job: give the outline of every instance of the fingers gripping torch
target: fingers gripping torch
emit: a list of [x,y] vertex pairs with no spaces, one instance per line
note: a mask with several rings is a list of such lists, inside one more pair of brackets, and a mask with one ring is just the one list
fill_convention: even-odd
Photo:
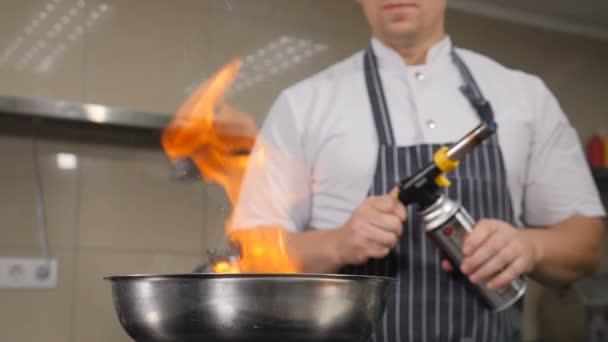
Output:
[[[451,186],[445,174],[454,170],[464,156],[486,139],[494,134],[496,130],[496,122],[491,119],[483,122],[458,142],[450,147],[445,146],[436,151],[432,162],[412,176],[399,182],[396,197],[405,205],[414,204],[420,212],[424,228],[427,234],[455,267],[459,269],[464,257],[462,250],[464,239],[472,230],[475,223],[471,217],[461,205],[445,196],[442,189]],[[522,279],[516,279],[507,286],[495,291],[488,290],[483,283],[475,284],[469,283],[489,307],[497,311],[510,307],[514,303],[525,293],[526,285]]]

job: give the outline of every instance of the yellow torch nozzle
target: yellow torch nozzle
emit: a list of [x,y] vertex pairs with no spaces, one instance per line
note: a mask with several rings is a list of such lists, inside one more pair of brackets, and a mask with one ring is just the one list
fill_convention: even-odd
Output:
[[450,187],[451,183],[444,173],[450,172],[458,166],[460,162],[452,159],[447,156],[448,147],[444,146],[435,152],[434,157],[434,162],[438,169],[444,172],[435,178],[435,183],[440,187]]
[[450,172],[455,169],[459,165],[460,161],[458,160],[454,160],[448,157],[447,153],[449,149],[446,145],[438,150],[434,154],[434,161],[436,165],[441,171],[446,172]]

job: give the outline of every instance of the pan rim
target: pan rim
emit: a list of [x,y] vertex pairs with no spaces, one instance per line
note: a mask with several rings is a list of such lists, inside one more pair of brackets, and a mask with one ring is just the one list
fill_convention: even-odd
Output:
[[298,273],[227,273],[223,274],[219,273],[177,273],[173,274],[137,274],[123,275],[107,276],[102,279],[113,282],[118,281],[140,280],[159,281],[165,280],[186,279],[190,280],[193,279],[280,279],[323,280],[368,281],[373,281],[396,282],[395,278],[381,276],[359,275],[337,274]]

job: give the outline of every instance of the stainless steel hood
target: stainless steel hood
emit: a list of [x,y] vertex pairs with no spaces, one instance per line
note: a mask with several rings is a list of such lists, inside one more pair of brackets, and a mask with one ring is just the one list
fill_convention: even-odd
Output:
[[172,115],[157,113],[141,112],[120,108],[94,104],[87,104],[64,101],[6,96],[0,96],[0,115],[7,115],[58,120],[84,123],[107,126],[119,126],[128,128],[132,128],[154,130],[161,130],[166,126]]

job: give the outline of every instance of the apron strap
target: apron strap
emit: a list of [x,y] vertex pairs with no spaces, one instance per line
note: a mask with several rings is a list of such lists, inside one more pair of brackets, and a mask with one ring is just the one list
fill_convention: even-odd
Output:
[[378,138],[380,145],[394,145],[395,143],[390,117],[378,68],[376,57],[370,45],[370,47],[365,51],[364,62],[364,67],[366,84]]
[[476,111],[481,120],[486,122],[490,122],[494,121],[494,115],[490,104],[484,97],[470,70],[459,55],[456,52],[454,48],[452,48],[451,55],[454,63],[458,69],[464,82],[460,89],[464,95],[469,101]]

